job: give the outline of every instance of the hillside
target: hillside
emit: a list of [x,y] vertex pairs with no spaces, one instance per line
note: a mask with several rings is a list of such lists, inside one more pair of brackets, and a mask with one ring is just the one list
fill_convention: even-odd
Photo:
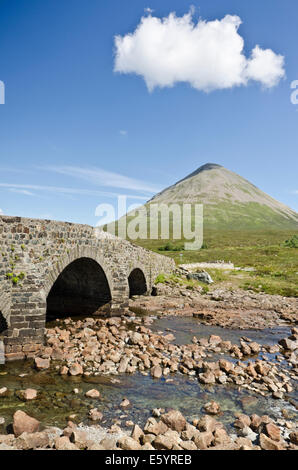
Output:
[[247,229],[251,230],[264,229],[298,229],[298,214],[290,208],[274,199],[242,177],[220,165],[209,163],[202,166],[186,177],[154,196],[147,204],[156,203],[202,203],[204,207],[204,227],[208,229],[242,230]]

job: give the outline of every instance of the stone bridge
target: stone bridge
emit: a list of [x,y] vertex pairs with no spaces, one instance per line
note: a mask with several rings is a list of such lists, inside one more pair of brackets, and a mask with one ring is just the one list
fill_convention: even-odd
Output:
[[6,360],[20,359],[33,356],[43,342],[46,322],[59,317],[90,314],[115,316],[124,313],[128,308],[129,296],[150,293],[156,276],[161,273],[169,274],[176,267],[173,260],[137,246],[129,242],[102,232],[90,226],[61,222],[16,217],[0,216],[0,339],[4,341]]

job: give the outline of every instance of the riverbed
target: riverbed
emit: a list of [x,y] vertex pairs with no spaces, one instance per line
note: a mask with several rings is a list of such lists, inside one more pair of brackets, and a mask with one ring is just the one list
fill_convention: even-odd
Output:
[[[282,410],[287,410],[287,414],[290,419],[298,419],[297,409],[286,399],[276,400],[269,396],[264,397],[231,384],[221,385],[204,385],[198,382],[197,377],[188,377],[178,372],[165,378],[153,379],[150,374],[144,375],[139,372],[132,374],[86,376],[63,376],[58,374],[59,362],[53,361],[49,370],[37,372],[34,368],[33,361],[29,360],[0,365],[0,389],[5,386],[9,391],[9,396],[0,398],[0,417],[4,417],[6,425],[0,426],[0,432],[4,432],[7,424],[11,423],[14,412],[19,409],[38,419],[45,426],[50,425],[60,427],[65,426],[70,416],[78,423],[91,424],[88,418],[88,413],[91,408],[98,408],[103,414],[101,425],[108,427],[115,422],[123,427],[128,420],[143,426],[154,408],[179,409],[189,421],[203,414],[202,406],[211,400],[215,400],[221,407],[221,414],[219,418],[229,429],[233,424],[237,412],[251,415],[255,413],[261,415],[267,414],[275,420],[282,417]],[[173,333],[175,337],[174,344],[189,344],[194,336],[200,338],[218,334],[224,340],[229,340],[237,344],[241,337],[245,336],[263,345],[274,345],[282,338],[290,334],[290,328],[284,326],[265,330],[229,330],[218,327],[202,325],[198,319],[185,317],[154,317],[150,329],[156,332]],[[26,402],[17,397],[18,391],[33,387],[39,393],[36,400]],[[98,400],[85,397],[85,393],[92,388],[96,388],[102,394]],[[119,406],[124,397],[129,399],[132,405],[124,410]],[[219,355],[213,352],[207,360],[218,359]],[[294,389],[290,396],[294,399],[298,399],[297,390]],[[271,361],[275,356],[267,354]]]

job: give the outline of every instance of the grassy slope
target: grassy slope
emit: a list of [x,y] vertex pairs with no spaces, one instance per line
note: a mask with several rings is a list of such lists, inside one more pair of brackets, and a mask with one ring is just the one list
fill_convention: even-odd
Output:
[[[263,230],[255,231],[239,230],[227,231],[211,230],[205,230],[204,239],[207,248],[196,251],[161,251],[157,249],[166,243],[161,240],[140,240],[135,243],[174,258],[177,263],[181,262],[180,252],[183,254],[182,259],[183,263],[224,260],[233,262],[236,266],[247,267],[253,267],[257,270],[253,273],[240,271],[224,272],[217,270],[209,271],[218,285],[223,284],[232,288],[237,287],[250,288],[258,292],[262,291],[267,293],[298,297],[298,249],[283,246],[283,242],[293,236],[298,231],[267,231]],[[172,245],[181,246],[181,241],[174,241]]]

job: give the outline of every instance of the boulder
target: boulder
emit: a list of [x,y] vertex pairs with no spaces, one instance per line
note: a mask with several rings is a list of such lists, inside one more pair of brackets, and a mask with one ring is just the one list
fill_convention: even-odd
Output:
[[261,433],[260,436],[260,445],[262,450],[283,450],[284,448],[284,446],[279,442],[277,442],[271,439],[267,436],[265,434]]
[[127,436],[125,436],[121,438],[117,441],[118,448],[119,447],[124,450],[141,450],[142,447],[141,444],[131,437]]
[[64,450],[62,451],[69,450],[79,450],[77,446],[74,443],[70,442],[70,441],[69,437],[65,436],[63,436],[55,439],[55,446],[56,450]]
[[199,435],[195,436],[194,441],[194,442],[198,449],[202,450],[206,450],[211,444],[213,440],[213,434],[210,432],[201,432]]
[[158,365],[156,365],[152,367],[150,373],[151,371],[151,375],[155,378],[161,378],[162,374],[162,368]]
[[206,372],[204,373],[200,373],[199,376],[199,381],[204,384],[215,384],[215,377],[213,373],[211,372]]
[[100,398],[101,395],[99,391],[95,389],[90,389],[92,390],[87,391],[85,395],[86,397],[94,399],[99,398]]
[[137,425],[135,425],[132,431],[131,437],[135,440],[139,442],[140,442],[140,438],[145,435],[144,434],[144,433],[141,428]]
[[164,435],[160,435],[156,437],[153,444],[155,449],[160,450],[171,450],[174,446],[176,443],[174,439],[168,436]]
[[83,369],[81,365],[77,363],[73,363],[69,368],[69,372],[71,376],[83,375]]
[[168,430],[168,426],[162,421],[157,422],[155,418],[149,418],[146,423],[144,427],[144,433],[156,435],[163,434]]
[[203,416],[198,422],[196,427],[202,432],[214,432],[217,426],[217,423],[215,419],[210,416]]
[[280,432],[280,428],[273,423],[269,423],[265,425],[265,430],[268,437],[273,440],[279,442],[281,437]]
[[13,420],[13,430],[16,437],[20,436],[23,432],[32,433],[37,432],[39,429],[40,422],[34,418],[31,417],[24,412],[20,410],[19,410],[14,413]]
[[187,275],[187,279],[190,280],[195,280],[206,283],[206,284],[210,284],[214,282],[211,277],[207,272],[203,271],[202,272],[192,273],[188,273]]
[[182,414],[177,410],[172,410],[167,413],[161,416],[161,420],[171,429],[176,431],[181,432],[186,428],[186,420]]
[[101,421],[103,418],[103,414],[96,408],[89,410],[89,419],[90,419],[95,422],[97,421]]
[[32,433],[24,432],[16,439],[15,444],[17,448],[18,449],[23,450],[27,450],[39,448],[46,448],[49,446],[49,442],[50,442],[48,434],[45,432],[38,432]]
[[204,405],[204,411],[209,414],[214,415],[215,415],[221,412],[220,406],[217,402],[213,401],[210,402]]
[[289,436],[290,442],[296,445],[298,445],[298,431],[294,431],[292,432],[291,432]]
[[45,370],[49,368],[50,366],[50,359],[45,359],[38,357],[36,357],[34,361],[36,369],[39,370]]
[[19,397],[26,401],[32,400],[36,398],[37,396],[37,391],[34,389],[29,389],[31,388],[25,390],[21,390],[19,393]]
[[8,389],[6,387],[2,387],[1,389],[0,387],[0,397],[4,397],[8,395]]

